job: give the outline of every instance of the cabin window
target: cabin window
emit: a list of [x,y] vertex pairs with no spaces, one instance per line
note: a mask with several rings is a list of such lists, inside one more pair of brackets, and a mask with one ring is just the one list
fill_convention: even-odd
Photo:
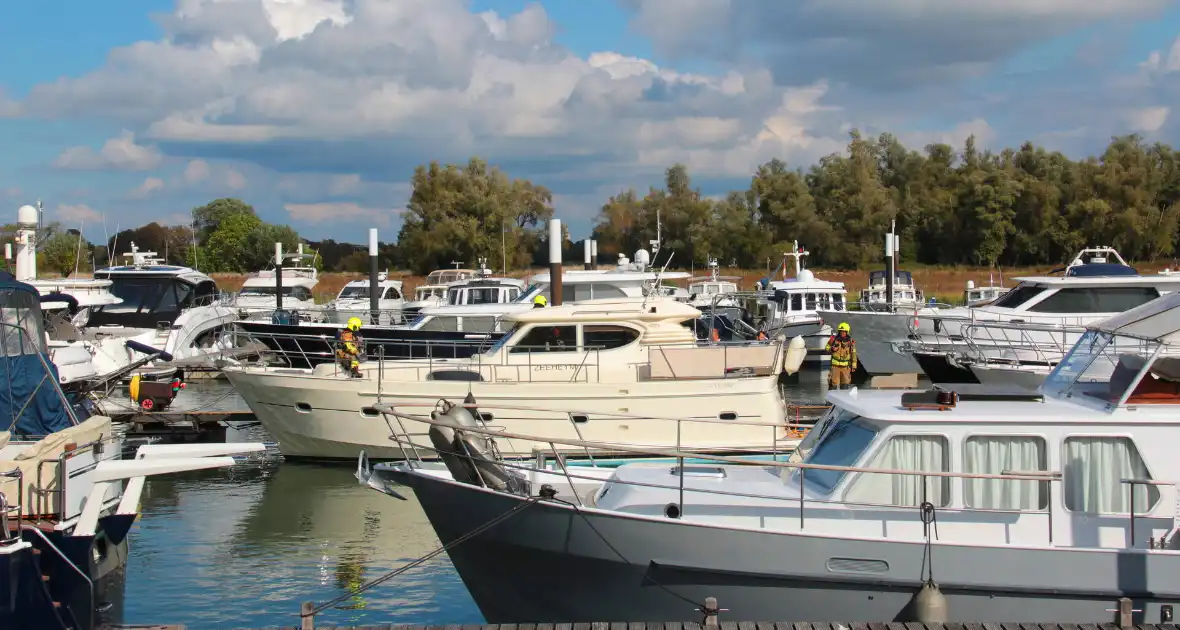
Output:
[[573,352],[577,350],[576,326],[558,326],[538,325],[528,331],[522,339],[511,349],[510,353],[565,352]]
[[[1048,471],[1046,445],[1043,438],[1032,436],[970,436],[964,443],[964,473],[998,475],[1007,473]],[[1048,481],[981,479],[963,478],[965,506],[974,508],[1007,510],[1042,510],[1048,508]]]
[[833,294],[833,300],[834,308],[837,310],[842,310],[844,306],[844,296],[841,294]]
[[[872,442],[878,431],[874,426],[860,420],[860,416],[845,411],[842,416],[829,421],[824,427],[815,446],[805,461],[810,464],[837,466],[853,466]],[[828,494],[840,483],[847,471],[837,470],[813,469],[803,470],[799,469],[792,474],[797,483],[802,476],[806,488],[818,494]]]
[[803,309],[802,294],[793,294],[791,297],[791,311],[800,311]]
[[457,330],[457,319],[453,317],[425,316],[430,318],[427,321],[418,327],[418,330],[445,332],[453,332]]
[[994,303],[994,307],[1015,308],[1023,304],[1043,292],[1045,288],[1032,285],[1020,285],[1013,289],[1007,293]]
[[312,300],[312,293],[306,286],[292,286],[289,296],[296,300],[305,301]]
[[627,296],[624,292],[616,286],[608,283],[580,283],[567,286],[566,291],[572,290],[573,294],[573,301],[583,301],[593,299],[620,298]]
[[471,288],[467,290],[467,296],[465,304],[490,304],[499,303],[499,288],[494,287],[490,288]]
[[468,316],[460,318],[461,326],[463,332],[472,332],[481,333],[490,332],[494,329],[496,321],[494,317],[481,317]]
[[806,293],[806,310],[816,310],[816,293]]
[[[1130,512],[1132,491],[1131,484],[1122,483],[1122,479],[1151,479],[1150,475],[1133,441],[1126,437],[1100,436],[1066,437],[1062,458],[1062,468],[1066,508],[1073,511],[1094,514],[1125,514]],[[1147,513],[1159,502],[1159,490],[1156,486],[1134,485],[1134,507],[1136,513]]]
[[1046,298],[1041,302],[1030,307],[1029,311],[1055,313],[1120,313],[1160,297],[1159,291],[1152,287],[1093,287],[1091,288],[1065,288]]
[[399,290],[395,287],[390,287],[386,289],[384,295],[384,299],[389,300],[393,300],[402,299],[402,296]]
[[[945,506],[949,504],[951,479],[947,477],[924,477],[920,475],[907,475],[880,473],[861,473],[845,497],[847,501],[874,504],[885,504],[899,506],[918,506],[925,500],[936,506]],[[931,472],[949,472],[949,450],[947,438],[942,435],[921,435],[895,435],[877,452],[865,467],[869,468]]]
[[597,325],[584,325],[583,330],[583,345],[588,349],[609,350],[624,347],[635,341],[639,336],[638,332],[630,328],[619,326]]

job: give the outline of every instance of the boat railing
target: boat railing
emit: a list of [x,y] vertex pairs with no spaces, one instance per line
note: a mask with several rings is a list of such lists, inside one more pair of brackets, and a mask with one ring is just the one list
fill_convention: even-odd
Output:
[[[714,495],[782,502],[795,505],[800,532],[808,526],[808,516],[830,522],[834,510],[840,512],[843,521],[848,507],[876,509],[882,521],[896,522],[910,515],[927,527],[932,510],[946,514],[998,514],[991,523],[1003,528],[1007,537],[1020,534],[1008,515],[1029,516],[1044,520],[1044,539],[1033,532],[1040,526],[1031,520],[1026,531],[1037,539],[1021,541],[1030,544],[1054,544],[1054,495],[1053,486],[1063,480],[1061,471],[1035,470],[1003,470],[997,474],[813,464],[775,456],[769,459],[684,449],[681,438],[685,424],[765,424],[751,421],[731,421],[708,418],[643,418],[649,420],[659,419],[676,422],[676,442],[661,447],[566,438],[552,435],[528,435],[479,426],[462,426],[441,415],[439,419],[407,412],[411,405],[379,403],[373,409],[384,416],[392,437],[406,455],[406,462],[397,465],[419,468],[429,455],[442,460],[451,455],[467,461],[477,472],[489,459],[480,452],[435,449],[428,440],[411,440],[405,423],[416,422],[495,440],[513,440],[534,445],[533,459],[515,460],[496,458],[495,463],[539,484],[570,488],[569,502],[591,510],[605,483],[678,491],[678,501],[667,504],[664,516],[679,519],[692,510],[691,496]],[[873,502],[809,495],[805,488],[807,474],[821,471],[921,478],[921,495],[916,504]],[[682,472],[707,468],[709,463],[776,468],[781,479],[797,474],[797,496],[734,491],[696,486],[686,489]],[[963,497],[965,480],[987,480],[999,482],[1035,481],[1042,485],[1044,507],[1016,508],[971,507],[964,501],[939,506],[931,483],[949,479],[949,497]],[[678,478],[674,485],[642,482],[587,472],[597,466],[570,466],[563,455],[573,451],[614,453],[633,458],[664,460],[677,463],[671,473]],[[629,415],[567,410],[547,410],[554,414],[583,414],[611,418]],[[486,408],[539,412],[545,408],[494,404]],[[540,451],[552,455],[556,468],[537,466]],[[472,483],[494,490],[480,471]],[[477,402],[459,405],[484,411]],[[939,542],[955,542],[943,532]],[[1161,496],[1160,505],[1170,504],[1166,497]],[[862,520],[877,515],[862,512]],[[531,488],[532,494],[537,494],[541,488]]]
[[69,567],[85,581],[88,587],[88,599],[82,608],[85,612],[86,618],[76,620],[83,629],[93,627],[93,617],[96,611],[95,600],[94,584],[88,573],[83,571],[43,532],[39,528],[29,525],[22,525],[21,530],[29,532],[40,538],[44,545],[55,553],[64,564]]
[[[638,449],[652,449],[653,454],[669,445],[597,442],[587,441],[582,431],[592,417],[598,420],[637,421],[671,425],[668,436],[675,435],[675,444],[680,445],[685,438],[685,419],[680,417],[643,415],[624,412],[586,412],[497,403],[492,406],[477,409],[473,416],[497,449],[495,441],[505,442],[512,453],[531,453],[530,459],[540,465],[536,470],[543,471],[550,460],[559,465],[570,456],[582,456],[593,466],[597,466],[601,460],[613,456],[633,455]],[[693,424],[756,427],[765,427],[768,437],[760,451],[776,460],[789,457],[805,435],[817,423],[815,418],[804,418],[797,411],[796,422],[779,422],[743,419],[699,418],[692,420]],[[426,431],[412,432],[399,415],[410,409],[436,410],[439,406],[425,403],[378,403],[372,409],[374,414],[382,414],[390,432],[390,440],[396,442],[410,460],[420,462],[439,454],[438,450],[427,445],[431,443]],[[495,414],[488,410],[496,412],[539,412],[566,420],[577,439],[569,443],[569,448],[558,448],[564,441],[532,436],[521,436],[507,432],[502,425],[495,425]],[[708,446],[711,453],[746,455],[750,453],[750,446]],[[415,419],[422,417],[406,415]]]
[[1059,361],[1085,331],[1084,327],[1070,324],[1030,323],[979,319],[974,317],[953,316],[949,318],[925,315],[918,315],[909,323],[910,337],[900,344],[906,352],[946,354],[958,361],[982,363],[1034,363],[1051,365]]
[[[110,449],[115,449],[114,458],[118,458],[121,454],[117,452],[121,445],[121,438],[112,435],[71,448],[71,444],[66,444],[62,452],[55,457],[42,459],[37,462],[36,483],[30,486],[30,492],[35,498],[36,512],[29,516],[41,519],[50,519],[56,516],[61,522],[80,515],[83,505],[78,505],[78,513],[68,514],[67,492],[70,472],[67,468],[67,460],[86,453],[93,453],[96,460]],[[44,467],[54,466],[52,474],[47,476]],[[53,478],[55,488],[45,482],[49,478]]]
[[[0,477],[17,480],[17,502],[15,506],[9,504],[5,494],[0,491],[0,537],[0,544],[9,544],[20,539],[20,525],[24,519],[23,509],[24,505],[24,493],[23,472],[19,467],[12,470],[0,472]],[[12,527],[11,517],[15,510],[15,528]]]

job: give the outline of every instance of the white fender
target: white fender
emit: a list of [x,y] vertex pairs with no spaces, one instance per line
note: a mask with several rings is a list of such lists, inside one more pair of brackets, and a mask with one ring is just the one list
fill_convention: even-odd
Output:
[[798,372],[807,355],[807,350],[802,336],[795,336],[786,344],[786,350],[783,354],[783,362],[782,369],[786,374],[791,375]]

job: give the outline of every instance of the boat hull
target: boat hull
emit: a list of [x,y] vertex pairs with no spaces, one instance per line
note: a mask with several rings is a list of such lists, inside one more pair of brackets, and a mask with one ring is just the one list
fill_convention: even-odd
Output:
[[[910,602],[922,584],[923,543],[725,528],[657,517],[642,517],[539,501],[447,552],[488,623],[554,623],[701,620],[697,607],[713,596],[730,618],[854,622],[914,620]],[[1160,621],[1162,605],[1180,598],[1180,564],[1169,554],[1080,549],[1062,550],[934,544],[933,573],[948,604],[948,621],[1105,623],[1113,619],[1119,596],[1133,598],[1136,623]],[[376,469],[385,479],[411,486],[443,545],[519,506],[526,499],[425,475]]]
[[[794,443],[784,432],[785,406],[778,392],[778,376],[690,381],[654,381],[635,383],[585,383],[572,386],[565,382],[506,383],[453,381],[385,382],[379,394],[375,380],[312,376],[305,372],[230,368],[225,374],[287,457],[354,460],[362,448],[374,459],[403,459],[416,454],[391,439],[391,429],[402,432],[395,418],[385,419],[371,407],[379,401],[399,406],[407,413],[424,416],[443,398],[457,403],[471,393],[490,427],[506,432],[566,439],[671,448],[677,444],[677,422],[657,418],[695,418],[776,423],[772,426],[690,422],[681,423],[680,445],[711,450],[771,451],[778,441]],[[505,457],[530,457],[537,444],[503,439],[497,444]],[[411,441],[420,447],[430,446],[424,423],[405,422]],[[563,410],[585,414],[583,421],[575,422]],[[419,456],[433,458],[433,451],[418,451]],[[562,450],[577,455],[584,451],[571,447]],[[638,417],[608,417],[608,412]],[[502,407],[530,407],[536,410],[506,409]]]

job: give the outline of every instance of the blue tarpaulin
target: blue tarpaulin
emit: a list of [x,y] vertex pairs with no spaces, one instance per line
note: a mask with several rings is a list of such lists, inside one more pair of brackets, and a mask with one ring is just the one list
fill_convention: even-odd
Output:
[[39,294],[32,286],[17,281],[8,273],[0,272],[0,354],[0,424],[16,436],[44,436],[66,428],[73,424],[67,412],[66,404],[55,385],[58,379],[57,370],[48,357]]

